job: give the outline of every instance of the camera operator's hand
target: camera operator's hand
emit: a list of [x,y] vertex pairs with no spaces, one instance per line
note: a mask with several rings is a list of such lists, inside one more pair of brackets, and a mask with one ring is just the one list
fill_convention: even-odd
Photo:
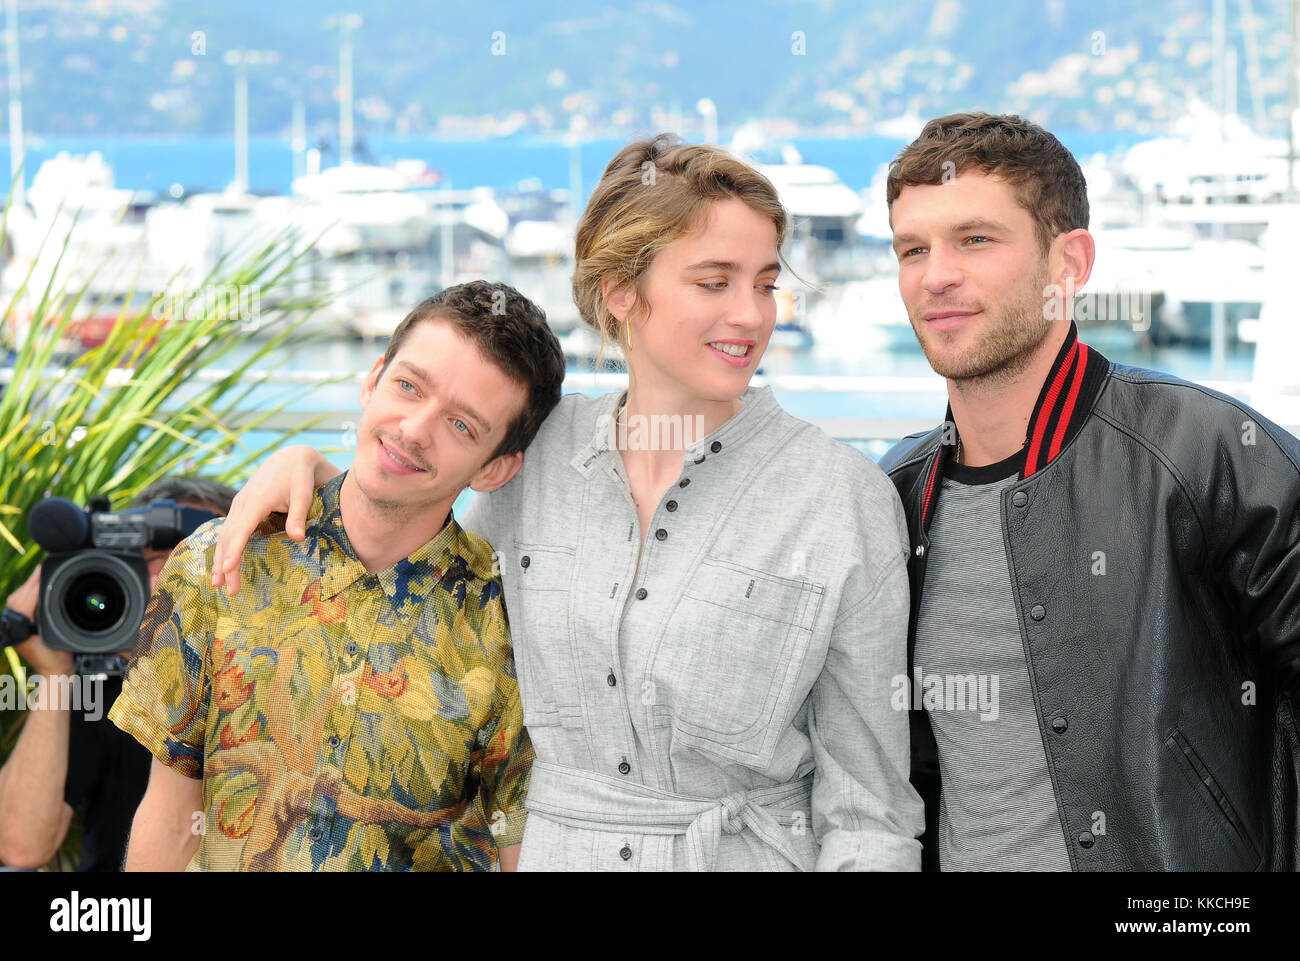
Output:
[[[46,676],[69,675],[73,672],[73,661],[70,652],[48,648],[37,634],[16,645],[15,649],[32,667],[35,671]],[[38,566],[24,583],[7,599],[6,606],[34,621],[40,590],[40,567]]]
[[265,461],[235,497],[220,533],[213,560],[212,587],[218,587],[224,583],[228,594],[236,594],[239,589],[240,556],[251,536],[272,513],[286,513],[284,530],[291,539],[302,542],[306,535],[306,520],[316,488],[340,473],[339,469],[311,447],[304,445],[294,445],[276,452]]

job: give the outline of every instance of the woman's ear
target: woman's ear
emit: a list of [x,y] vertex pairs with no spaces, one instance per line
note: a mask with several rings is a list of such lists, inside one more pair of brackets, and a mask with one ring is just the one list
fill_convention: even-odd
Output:
[[632,307],[635,299],[630,285],[624,284],[616,287],[614,279],[607,279],[602,284],[602,296],[610,313],[621,323],[625,322]]

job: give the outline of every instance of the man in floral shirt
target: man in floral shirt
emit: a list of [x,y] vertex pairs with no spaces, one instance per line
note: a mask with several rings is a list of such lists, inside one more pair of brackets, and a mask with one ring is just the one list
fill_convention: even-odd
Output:
[[160,577],[122,693],[108,716],[154,754],[149,786],[135,818],[126,867],[144,870],[477,870],[514,866],[526,816],[523,806],[533,752],[523,723],[510,638],[492,549],[451,518],[451,505],[464,488],[492,491],[512,478],[537,427],[558,401],[565,362],[540,309],[505,285],[477,282],[447,289],[421,304],[401,323],[364,383],[356,455],[349,470],[317,490],[301,544],[278,532],[252,538],[226,593],[212,586],[221,520],[206,524],[176,550]]

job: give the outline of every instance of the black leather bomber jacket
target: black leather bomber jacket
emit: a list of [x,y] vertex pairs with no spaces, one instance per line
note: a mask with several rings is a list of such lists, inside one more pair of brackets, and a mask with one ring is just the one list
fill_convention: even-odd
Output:
[[[1296,870],[1300,865],[1300,750],[1294,706],[1300,689],[1300,441],[1231,398],[1160,373],[1113,364],[1078,341],[1073,327],[1048,374],[1030,422],[1023,471],[1002,493],[1001,511],[1013,591],[1047,761],[1073,870]],[[956,434],[942,427],[899,443],[881,463],[901,494],[911,537],[909,671],[926,572],[927,530]],[[939,769],[935,740],[924,710],[912,711],[913,784],[926,802],[925,868],[937,869]]]

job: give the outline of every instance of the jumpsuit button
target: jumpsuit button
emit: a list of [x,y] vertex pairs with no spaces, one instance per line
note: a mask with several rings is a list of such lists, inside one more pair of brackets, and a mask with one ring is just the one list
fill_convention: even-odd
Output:
[[643,600],[647,597],[648,593],[645,588],[639,588],[636,592],[635,597],[639,600]]
[[718,441],[714,441],[710,447],[711,452],[716,453],[720,452],[722,448],[722,444]]
[[675,500],[671,500],[666,503],[665,507],[667,511],[672,512],[676,511],[678,506],[677,502]]
[[611,672],[607,677],[607,685],[611,687],[615,687],[617,683],[615,675]]
[[665,529],[660,528],[655,533],[656,540],[663,541],[666,539],[668,535]]
[[531,560],[528,555],[524,555],[521,559],[521,567],[526,569],[530,566]]
[[632,856],[632,852],[629,846],[625,844],[619,851],[619,856],[625,861],[630,860]]
[[619,774],[626,775],[630,773],[630,764],[625,760],[619,764],[618,768]]
[[679,483],[679,488],[686,488],[691,482],[690,478],[683,478]]

